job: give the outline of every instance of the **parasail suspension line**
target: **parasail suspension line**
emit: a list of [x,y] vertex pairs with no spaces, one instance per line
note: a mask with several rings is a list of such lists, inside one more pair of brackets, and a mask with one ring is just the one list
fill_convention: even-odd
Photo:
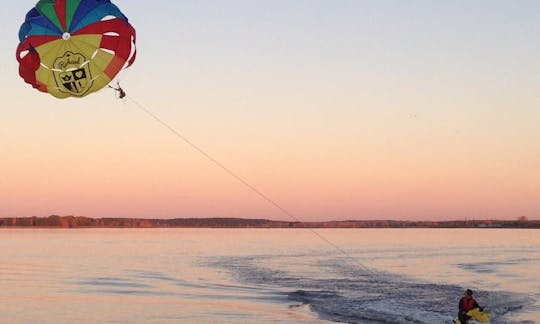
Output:
[[[130,96],[126,96],[127,99],[132,102],[141,110],[175,135],[179,139],[194,149],[227,173],[252,191],[261,198],[266,201],[277,209],[283,214],[295,221],[302,222],[300,219],[288,211],[268,196],[247,181],[217,160],[204,150],[194,143],[173,127],[171,126],[147,108]],[[334,243],[312,228],[305,228],[352,261],[358,266],[367,272],[374,274],[374,272],[361,264],[347,252],[336,244]]]

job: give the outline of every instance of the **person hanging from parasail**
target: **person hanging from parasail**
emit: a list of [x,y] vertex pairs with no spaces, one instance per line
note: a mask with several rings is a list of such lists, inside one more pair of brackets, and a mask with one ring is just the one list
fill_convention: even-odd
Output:
[[117,83],[117,87],[114,87],[110,85],[108,85],[109,88],[114,89],[117,93],[117,98],[120,99],[124,99],[122,98],[126,97],[126,93],[120,86],[118,81]]

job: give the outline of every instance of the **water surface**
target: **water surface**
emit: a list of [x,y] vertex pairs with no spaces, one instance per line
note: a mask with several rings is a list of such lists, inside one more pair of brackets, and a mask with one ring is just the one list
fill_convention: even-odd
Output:
[[540,230],[476,229],[316,229],[317,233],[346,253],[337,250],[310,230],[294,229],[1,229],[0,236],[2,251],[0,258],[0,304],[1,322],[12,323],[149,323],[210,323],[217,322],[240,323],[322,323],[337,322],[360,323],[449,323],[455,314],[459,297],[466,286],[473,289],[479,302],[494,314],[492,323],[534,323],[540,321]]

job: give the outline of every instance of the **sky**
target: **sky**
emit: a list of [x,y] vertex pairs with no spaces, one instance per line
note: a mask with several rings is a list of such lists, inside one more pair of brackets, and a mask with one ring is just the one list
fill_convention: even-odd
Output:
[[[535,0],[497,1],[288,0],[262,1],[138,1],[114,0],[136,29],[138,55],[135,64],[118,76],[131,100],[117,100],[109,88],[80,99],[58,99],[30,88],[18,75],[18,64],[15,58],[19,26],[36,1],[21,0],[4,2],[0,15],[0,94],[0,217],[64,215],[161,218],[192,217],[230,217],[313,220],[378,219],[415,220],[513,219],[522,216],[540,220],[540,2]],[[142,106],[291,215],[287,215],[244,185],[142,110]]]

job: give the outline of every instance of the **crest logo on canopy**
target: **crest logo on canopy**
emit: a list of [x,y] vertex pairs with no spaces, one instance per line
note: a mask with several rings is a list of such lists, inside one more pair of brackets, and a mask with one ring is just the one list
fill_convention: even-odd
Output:
[[58,57],[55,61],[52,69],[57,87],[59,91],[75,96],[82,96],[92,87],[93,81],[90,69],[89,61],[80,53],[73,53],[68,51],[62,57]]

